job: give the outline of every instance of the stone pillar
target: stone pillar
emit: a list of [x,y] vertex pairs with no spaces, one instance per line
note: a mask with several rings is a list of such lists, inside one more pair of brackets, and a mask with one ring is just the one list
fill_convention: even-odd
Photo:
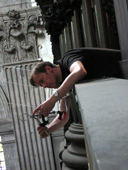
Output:
[[88,169],[88,165],[86,152],[84,139],[84,135],[83,128],[82,124],[72,123],[69,128],[69,129],[65,134],[65,136],[66,140],[70,142],[70,145],[63,151],[62,155],[62,159],[63,163],[62,170],[84,170]]
[[15,138],[13,128],[13,124],[10,122],[6,122],[5,124],[1,124],[0,127],[0,134],[2,138],[2,142],[1,142],[3,145],[5,160],[6,165],[6,169],[9,170],[11,169],[16,170],[20,169],[19,158],[17,152],[17,150]]
[[108,48],[109,46],[108,38],[107,25],[106,16],[104,11],[103,11],[101,2],[103,1],[100,0],[93,0],[94,11],[96,24],[97,28],[98,41],[100,49],[101,48]]
[[128,1],[126,0],[121,0],[123,1],[117,0],[112,1],[114,2],[115,13],[116,17],[118,32],[120,44],[120,46],[122,57],[122,61],[120,61],[120,65],[122,70],[123,76],[123,78],[128,79],[128,50],[127,46],[128,42],[128,30],[127,32],[128,24],[128,17],[127,13],[128,9]]

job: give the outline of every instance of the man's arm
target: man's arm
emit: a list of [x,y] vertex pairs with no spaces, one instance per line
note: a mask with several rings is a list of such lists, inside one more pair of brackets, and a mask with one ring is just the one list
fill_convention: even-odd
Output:
[[67,78],[66,78],[62,84],[58,89],[59,90],[57,90],[61,98],[62,97],[66,94],[66,93],[70,91],[70,90],[73,86],[73,85],[79,81],[84,77],[87,75],[87,71],[85,69],[83,65],[80,61],[77,61],[73,63],[70,68],[70,72],[71,72]]
[[[73,63],[70,68],[70,72],[71,72],[64,81],[61,85],[57,90],[59,94],[59,95],[61,98],[66,95],[67,91],[68,93],[69,91],[73,86],[73,85],[79,81],[84,77],[85,77],[87,73],[83,65],[80,61],[77,61]],[[57,99],[53,94],[51,97],[35,109],[33,113],[34,114],[38,111],[39,111],[39,115],[40,119],[43,113],[44,116],[48,116],[50,112],[53,108],[55,104],[58,100]]]
[[[70,96],[69,96],[65,98],[63,98],[60,102],[60,111],[64,111],[66,112],[66,116],[64,120],[60,120],[59,117],[59,115],[57,115],[53,121],[48,125],[45,127],[47,132],[48,132],[48,134],[54,133],[53,132],[58,130],[64,126],[68,121],[69,119],[70,103]],[[48,136],[45,132],[43,127],[39,126],[37,128],[38,132],[42,138],[44,138]]]

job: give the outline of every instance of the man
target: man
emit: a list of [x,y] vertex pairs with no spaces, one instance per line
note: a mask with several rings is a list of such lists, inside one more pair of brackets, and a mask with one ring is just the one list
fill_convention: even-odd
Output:
[[[48,62],[39,64],[33,69],[31,74],[30,81],[32,85],[37,86],[41,86],[45,88],[57,88],[56,92],[47,100],[41,104],[34,110],[33,114],[35,114],[38,110],[39,112],[39,116],[40,118],[43,113],[44,116],[48,116],[50,112],[53,108],[55,104],[59,99],[60,101],[60,111],[65,111],[66,113],[66,118],[62,121],[58,119],[58,114],[57,116],[46,128],[46,130],[49,134],[60,128],[65,125],[69,118],[70,98],[70,97],[63,98],[66,94],[66,93],[70,91],[74,84],[76,83],[85,77],[87,79],[91,79],[105,77],[115,77],[119,75],[119,69],[117,63],[117,62],[120,58],[120,51],[117,50],[103,49],[98,50],[97,48],[92,48],[94,49],[88,48],[80,48],[78,49],[74,49],[67,52],[64,55],[58,62],[57,60],[57,65],[52,64]],[[38,129],[39,133],[42,137],[46,137],[47,135],[44,130],[44,128],[39,126]],[[67,108],[65,104],[65,103],[67,103]]]
[[47,134],[49,134],[59,129],[65,125],[69,119],[70,101],[70,96],[66,97],[64,96],[72,89],[73,85],[79,81],[87,75],[87,72],[84,65],[85,61],[84,50],[82,49],[74,49],[76,50],[71,50],[64,55],[57,63],[57,65],[52,64],[48,62],[40,63],[35,66],[31,73],[30,79],[30,83],[34,86],[41,86],[45,88],[57,88],[56,92],[47,100],[41,104],[34,110],[33,115],[38,111],[39,111],[39,116],[41,119],[41,115],[48,116],[50,112],[53,108],[58,100],[60,100],[60,111],[64,111],[66,112],[66,116],[64,120],[60,120],[58,114],[56,117],[49,125],[44,128],[39,126],[38,127],[37,129],[42,138],[47,137]]

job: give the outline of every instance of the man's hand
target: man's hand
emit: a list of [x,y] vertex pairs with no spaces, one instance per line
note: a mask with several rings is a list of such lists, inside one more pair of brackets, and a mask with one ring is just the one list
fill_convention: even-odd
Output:
[[54,102],[53,102],[49,99],[47,100],[41,104],[33,111],[32,115],[33,115],[37,112],[39,111],[39,118],[43,117],[42,116],[43,114],[45,118],[46,117],[48,116],[50,112],[53,108],[55,104]]
[[41,138],[45,138],[45,137],[49,136],[48,129],[49,128],[45,127],[38,126],[37,128],[38,132],[41,137]]

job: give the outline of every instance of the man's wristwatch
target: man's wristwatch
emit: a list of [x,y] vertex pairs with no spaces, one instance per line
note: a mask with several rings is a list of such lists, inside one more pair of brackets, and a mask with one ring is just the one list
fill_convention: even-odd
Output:
[[58,91],[55,91],[54,95],[59,101],[61,98],[59,95]]

